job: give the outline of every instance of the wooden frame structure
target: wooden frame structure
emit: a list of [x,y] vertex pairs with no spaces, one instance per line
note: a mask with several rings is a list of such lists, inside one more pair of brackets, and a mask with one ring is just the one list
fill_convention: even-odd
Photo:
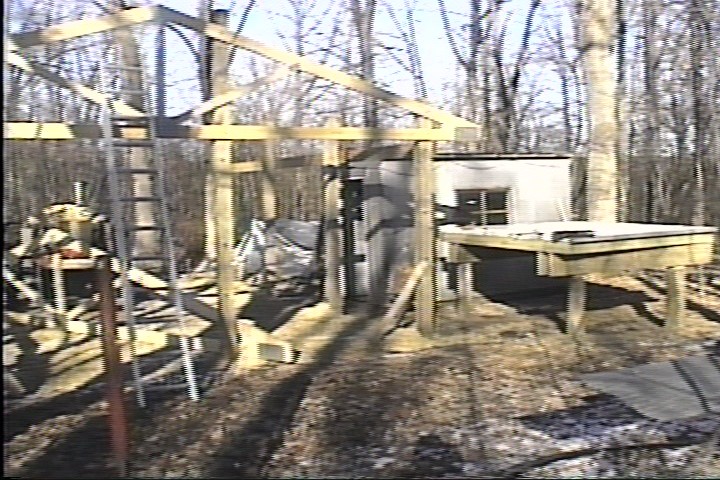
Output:
[[[440,141],[477,142],[481,137],[480,126],[423,102],[406,98],[384,90],[367,81],[297,55],[269,47],[244,36],[233,34],[223,23],[222,13],[216,12],[210,23],[163,6],[131,8],[97,18],[74,21],[43,29],[12,35],[6,42],[5,61],[15,67],[66,88],[93,103],[102,104],[108,101],[106,94],[65,78],[24,58],[21,51],[35,47],[152,22],[162,26],[175,24],[206,36],[211,44],[212,97],[191,110],[193,115],[207,114],[205,124],[198,126],[186,126],[181,123],[188,115],[171,118],[163,116],[156,119],[156,137],[212,141],[212,184],[213,215],[216,227],[215,252],[217,256],[220,314],[235,345],[235,315],[230,300],[234,271],[232,265],[233,221],[237,214],[233,208],[231,175],[251,172],[269,171],[284,166],[269,154],[260,161],[233,162],[230,153],[232,141],[264,140],[270,153],[272,142],[282,139],[309,139],[325,141],[322,166],[337,171],[347,168],[347,156],[342,154],[341,141],[386,140],[416,142],[413,158],[416,173],[415,266],[429,273],[415,279],[403,297],[405,303],[414,289],[418,328],[423,335],[432,336],[435,330],[435,243],[433,165],[434,143]],[[407,110],[421,118],[418,128],[378,128],[344,127],[334,121],[323,127],[279,127],[268,125],[232,125],[230,102],[258,87],[276,80],[291,70],[301,71]],[[53,140],[98,139],[102,137],[100,126],[91,124],[11,122],[4,124],[4,138],[19,140]],[[229,46],[240,48],[280,63],[282,67],[267,78],[236,89],[230,88],[227,77],[227,51]],[[326,229],[326,299],[337,314],[343,311],[339,261],[343,251],[338,227]],[[336,225],[340,198],[339,182],[333,180],[324,191],[325,213],[330,222]],[[148,133],[143,128],[127,127],[116,133],[120,138],[133,139],[148,138]],[[145,114],[119,100],[111,100],[119,113],[132,117]],[[274,194],[268,182],[263,182],[263,197],[272,200]],[[157,61],[164,62],[159,48]]]

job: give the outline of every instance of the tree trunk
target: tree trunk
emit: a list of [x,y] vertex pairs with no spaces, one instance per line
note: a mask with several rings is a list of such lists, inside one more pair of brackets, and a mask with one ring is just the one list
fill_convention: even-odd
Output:
[[583,0],[579,1],[582,42],[582,49],[584,53],[584,65],[588,90],[588,104],[590,123],[590,133],[587,176],[588,220],[612,222],[617,221],[617,168],[616,147],[618,139],[618,129],[616,115],[616,91],[615,74],[616,66],[612,59],[610,51],[613,42],[614,22],[614,0]]

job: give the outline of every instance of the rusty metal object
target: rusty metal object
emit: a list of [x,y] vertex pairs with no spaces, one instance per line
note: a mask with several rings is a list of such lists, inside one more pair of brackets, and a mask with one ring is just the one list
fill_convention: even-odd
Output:
[[96,262],[97,282],[97,290],[100,297],[100,309],[102,325],[102,344],[106,370],[108,417],[110,431],[111,445],[119,476],[124,478],[127,474],[129,446],[127,419],[123,395],[123,373],[116,331],[116,310],[115,298],[112,285],[112,274],[109,256],[103,256],[98,258]]

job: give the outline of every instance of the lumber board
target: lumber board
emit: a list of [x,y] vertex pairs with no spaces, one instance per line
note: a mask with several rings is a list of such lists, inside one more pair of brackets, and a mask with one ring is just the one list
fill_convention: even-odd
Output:
[[383,318],[383,320],[388,321],[396,320],[406,307],[421,277],[426,271],[428,267],[428,262],[423,261],[414,267],[405,284],[404,284],[395,300]]
[[137,7],[94,18],[71,21],[46,28],[12,35],[11,38],[17,48],[27,48],[77,38],[88,35],[141,24],[158,18],[158,12],[157,7]]
[[[433,166],[434,146],[433,142],[418,142],[413,152],[413,170],[415,210],[414,215],[414,255],[415,263],[428,262],[428,269],[425,275],[419,281],[415,298],[415,309],[417,317],[417,327],[420,334],[427,337],[433,336],[437,328],[436,307],[436,274],[435,263],[436,253],[435,204],[435,174]],[[426,127],[432,124],[429,119],[420,119],[421,125]]]
[[596,273],[615,275],[632,273],[647,269],[661,269],[680,265],[685,266],[709,264],[712,260],[712,249],[710,244],[689,244],[615,252],[608,252],[585,255],[567,255],[545,254],[545,274],[552,277],[557,277]]
[[401,108],[446,125],[481,128],[479,125],[423,102],[406,98],[382,89],[367,81],[298,55],[270,47],[242,35],[235,34],[222,26],[205,22],[160,5],[157,10],[164,20],[181,25],[218,40],[254,53],[269,59],[280,62],[293,68],[330,81],[334,83],[387,102]]
[[[172,125],[165,122],[159,129],[157,137],[173,139],[224,140],[278,140],[289,139],[312,140],[379,140],[402,141],[452,141],[455,128],[386,128],[352,127],[282,127],[262,125],[205,125],[194,127]],[[97,139],[102,138],[101,126],[94,124],[71,124],[56,122],[5,122],[4,127],[4,138],[12,140],[58,140]],[[148,138],[143,128],[125,128],[120,131],[120,138]]]
[[648,249],[660,247],[681,245],[700,244],[713,245],[713,233],[677,235],[639,239],[608,240],[574,245],[569,243],[558,242],[536,239],[522,239],[500,236],[481,235],[469,233],[442,232],[440,239],[455,244],[528,251],[551,253],[566,255],[578,255],[631,250]]
[[[341,272],[342,240],[339,220],[340,216],[341,177],[340,166],[341,162],[340,147],[337,141],[326,141],[323,153],[323,165],[327,167],[331,178],[324,187],[324,216],[325,226],[323,230],[325,236],[324,241],[325,249],[324,253],[325,275],[324,290],[325,298],[335,313],[339,315],[343,313],[344,305],[344,297],[341,286]],[[328,121],[328,126],[333,127],[340,124],[335,118]]]

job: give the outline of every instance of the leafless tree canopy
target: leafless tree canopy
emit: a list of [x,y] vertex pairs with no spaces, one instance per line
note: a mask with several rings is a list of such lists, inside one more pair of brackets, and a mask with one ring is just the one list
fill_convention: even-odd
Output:
[[[498,152],[561,151],[577,154],[575,173],[575,215],[586,216],[611,196],[619,197],[619,220],[720,225],[720,3],[716,0],[531,0],[527,1],[483,0],[421,2],[417,0],[348,0],[335,2],[277,1],[268,5],[250,0],[237,0],[233,5],[231,30],[242,32],[255,21],[277,19],[277,39],[286,49],[365,78],[388,89],[427,100],[484,126],[484,136],[473,148]],[[101,210],[103,200],[101,151],[92,140],[68,142],[8,141],[4,147],[4,223],[20,222],[46,205],[69,200],[74,180],[90,184],[90,200]],[[413,120],[402,112],[299,72],[294,72],[235,101],[236,123],[322,126],[332,116],[349,125],[408,126]],[[52,121],[96,123],[99,109],[68,90],[9,67],[4,88],[4,121]],[[202,240],[204,149],[196,142],[169,140],[162,144],[169,172],[175,225],[188,253],[200,252]],[[29,61],[89,86],[98,87],[98,69],[107,45],[100,34],[52,44],[24,52]],[[99,15],[114,7],[104,2],[38,0],[7,1],[6,27],[12,34]],[[284,169],[280,176],[279,216],[312,220],[321,214],[320,174],[313,168]],[[197,103],[202,97],[201,39],[179,28],[168,32],[184,48],[183,59],[198,67],[181,69],[172,61],[166,67],[170,110],[175,96]],[[260,179],[249,173],[237,179],[238,229],[244,229],[250,217],[260,215]],[[275,72],[278,66],[240,50],[232,52],[232,78],[238,86]],[[432,58],[424,50],[423,33],[431,20],[442,33],[450,55],[443,59]],[[278,142],[277,155],[288,156],[314,152],[313,142]],[[234,147],[237,160],[260,157],[263,146],[247,141]],[[455,72],[442,88],[432,88],[432,70],[442,61],[442,68]],[[601,6],[608,13],[600,30],[591,28],[593,7]],[[151,45],[154,33],[147,27],[132,30],[142,44]],[[596,178],[617,173],[599,194]],[[152,78],[151,46],[142,48]],[[599,80],[607,98],[598,97]]]

